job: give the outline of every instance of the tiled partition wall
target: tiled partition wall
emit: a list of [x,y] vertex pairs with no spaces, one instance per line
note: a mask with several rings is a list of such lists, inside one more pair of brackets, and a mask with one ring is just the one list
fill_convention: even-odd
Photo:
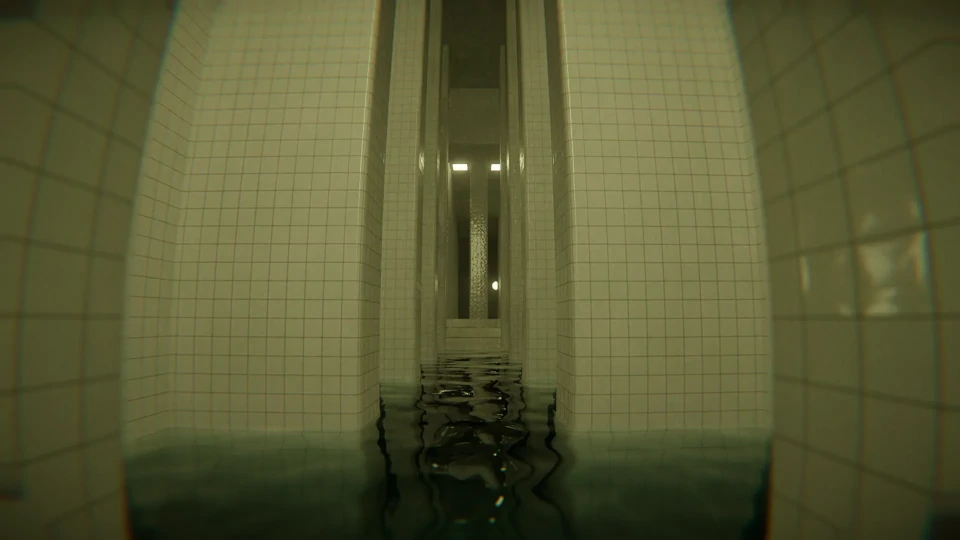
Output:
[[388,131],[388,113],[392,74],[392,67],[397,0],[377,0],[374,7],[376,19],[372,73],[372,84],[367,102],[368,113],[365,123],[364,137],[367,150],[367,165],[362,186],[364,193],[360,208],[363,231],[361,262],[361,302],[360,351],[361,361],[366,363],[365,373],[368,379],[361,389],[367,393],[362,400],[367,404],[361,424],[373,421],[379,414],[379,373],[381,348],[380,325],[382,288],[382,261],[383,227]]
[[222,5],[215,17],[207,53],[191,151],[191,165],[184,192],[183,224],[178,247],[177,349],[172,402],[176,426],[214,429],[349,430],[373,420],[377,411],[379,327],[380,241],[385,114],[389,51],[376,50],[379,29],[384,47],[391,46],[392,19],[378,29],[378,13],[391,18],[393,10],[375,1],[329,0],[264,2],[233,0]]
[[420,170],[422,174],[418,189],[418,213],[420,233],[417,261],[419,268],[419,357],[418,362],[436,357],[438,350],[439,324],[443,322],[442,312],[438,312],[439,301],[438,264],[439,247],[438,240],[438,180],[441,168],[439,152],[439,97],[441,85],[442,42],[440,38],[443,7],[442,1],[426,3],[428,12],[424,53],[421,104],[421,152],[418,157]]
[[721,0],[599,2],[584,0],[559,1],[560,46],[567,139],[567,192],[557,193],[559,295],[562,311],[558,392],[560,420],[574,430],[641,429],[760,426],[767,425],[766,289],[757,232],[760,216],[755,206],[746,114],[741,103],[742,84],[725,6]]
[[960,145],[959,5],[936,1],[793,2],[786,8],[761,0],[735,3],[733,14],[751,108],[768,226],[772,281],[775,354],[772,539],[919,539],[926,520],[938,511],[956,511],[960,485],[960,217],[957,149]]
[[[190,139],[205,54],[214,11],[219,0],[182,2],[171,26],[167,49],[160,72],[141,162],[131,234],[126,277],[127,288],[124,325],[124,362],[121,369],[124,430],[125,439],[132,440],[169,427],[172,421],[169,413],[173,366],[176,361],[176,323],[174,305],[178,285],[177,281],[176,246],[180,239],[179,230]],[[156,71],[159,66],[155,63],[137,68],[146,71]],[[140,156],[131,153],[126,160],[136,163]]]
[[527,181],[524,98],[521,32],[520,27],[520,0],[507,0],[506,80],[508,84],[507,93],[507,142],[508,146],[507,163],[501,169],[507,171],[507,194],[501,194],[501,200],[508,194],[507,204],[501,203],[501,212],[507,211],[506,230],[499,233],[507,236],[507,259],[500,262],[507,280],[506,293],[500,298],[509,305],[508,319],[501,324],[508,345],[512,363],[521,360],[527,349],[527,315],[526,276],[528,253],[526,248],[527,244],[526,218],[527,214]]
[[452,224],[450,210],[452,170],[449,163],[450,131],[448,123],[449,113],[449,50],[444,48],[441,55],[440,88],[438,104],[438,114],[439,126],[437,142],[438,158],[438,173],[436,179],[436,214],[435,218],[436,232],[436,252],[434,262],[435,266],[436,294],[434,301],[434,309],[437,352],[446,349],[446,328],[447,298],[450,287],[448,283],[448,264],[451,257],[444,256],[451,234],[455,235],[456,231],[451,228]]
[[523,109],[525,129],[526,211],[524,217],[527,237],[525,254],[526,260],[525,292],[526,300],[526,348],[522,355],[524,383],[536,385],[555,385],[557,370],[557,305],[553,181],[551,157],[551,127],[544,11],[543,1],[520,1],[519,12]]
[[120,419],[121,314],[123,307],[124,271],[139,163],[154,88],[171,15],[165,1],[126,2],[120,10],[80,3],[52,0],[40,3],[35,18],[0,20],[0,187],[0,344],[0,474],[2,535],[11,538],[126,538],[125,513],[121,488]]
[[417,380],[419,372],[418,252],[420,233],[418,207],[418,188],[422,173],[418,165],[423,77],[426,16],[426,0],[397,0],[390,94],[383,224],[381,322],[381,356],[380,380]]
[[569,370],[573,355],[571,336],[568,335],[573,322],[574,308],[571,281],[572,274],[568,270],[572,256],[570,237],[571,207],[572,195],[568,170],[568,138],[564,88],[565,72],[561,56],[560,0],[544,0],[544,11],[545,27],[544,31],[547,62],[547,92],[549,97],[552,187],[554,206],[553,212],[556,296],[556,325],[557,339],[556,356],[557,374],[555,378],[559,381],[559,372],[564,369]]

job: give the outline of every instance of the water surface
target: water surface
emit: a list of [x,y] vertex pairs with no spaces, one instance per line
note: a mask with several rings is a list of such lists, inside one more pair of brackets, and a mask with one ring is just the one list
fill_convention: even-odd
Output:
[[553,428],[553,392],[522,387],[518,366],[496,358],[445,359],[424,367],[420,387],[383,385],[381,415],[377,425],[359,434],[319,433],[285,434],[220,433],[170,430],[141,442],[128,459],[127,475],[132,524],[137,540],[298,539],[384,540],[497,539],[739,539],[754,510],[753,501],[768,454],[764,432],[667,432],[566,434]]

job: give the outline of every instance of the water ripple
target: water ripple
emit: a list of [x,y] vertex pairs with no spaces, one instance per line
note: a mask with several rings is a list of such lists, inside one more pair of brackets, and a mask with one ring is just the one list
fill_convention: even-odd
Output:
[[500,358],[445,358],[423,366],[420,385],[381,385],[381,415],[376,425],[358,434],[326,433],[262,434],[168,430],[147,441],[128,457],[128,493],[135,536],[138,540],[242,539],[435,540],[447,539],[588,540],[593,538],[738,539],[753,510],[752,503],[766,458],[766,435],[716,432],[568,433],[555,429],[553,391],[523,387],[519,365]]

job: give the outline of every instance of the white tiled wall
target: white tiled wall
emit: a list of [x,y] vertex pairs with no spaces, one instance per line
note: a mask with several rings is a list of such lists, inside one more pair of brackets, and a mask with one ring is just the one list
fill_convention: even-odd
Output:
[[[508,2],[508,8],[514,12],[507,14],[506,77],[508,84],[507,90],[506,141],[508,148],[505,161],[500,170],[507,172],[507,192],[501,194],[501,212],[506,212],[506,230],[499,233],[506,236],[507,258],[498,262],[506,277],[505,294],[500,298],[510,307],[503,324],[503,338],[508,344],[511,362],[522,361],[527,349],[527,330],[528,320],[526,284],[528,255],[527,246],[527,192],[528,178],[526,138],[524,128],[525,106],[523,80],[521,26],[519,2]],[[516,48],[516,60],[511,59],[510,48]]]
[[929,514],[947,509],[960,493],[960,328],[956,322],[960,306],[960,186],[956,151],[960,140],[959,6],[933,1],[902,3],[868,0],[857,9],[850,3],[796,2],[784,9],[767,2],[737,2],[733,12],[752,115],[770,246],[775,374],[772,539],[918,538]]
[[[183,2],[173,21],[157,85],[140,168],[128,258],[124,328],[125,341],[124,362],[121,369],[124,429],[125,439],[132,440],[171,426],[170,395],[176,343],[175,305],[178,271],[175,259],[187,168],[188,150],[205,54],[216,1]],[[137,67],[152,74],[159,67],[154,63]],[[134,162],[138,157],[133,153],[128,159]]]
[[[438,175],[436,181],[436,214],[435,218],[436,232],[434,261],[435,271],[434,275],[436,295],[434,299],[435,333],[438,352],[444,350],[447,336],[446,317],[448,302],[449,273],[448,268],[450,257],[445,255],[451,236],[456,234],[456,230],[452,228],[451,209],[450,203],[452,195],[451,189],[452,172],[449,161],[450,141],[450,131],[447,119],[449,115],[449,74],[448,65],[449,59],[446,52],[441,57],[441,76],[439,102],[438,163]],[[429,357],[421,357],[422,361]]]
[[754,203],[747,123],[730,26],[724,2],[647,0],[617,3],[565,0],[559,2],[567,146],[567,191],[557,195],[560,300],[567,311],[560,324],[559,418],[575,430],[725,427],[765,425],[767,421],[766,290],[757,233],[760,217]]
[[41,4],[35,19],[0,20],[0,202],[0,341],[4,350],[0,356],[0,488],[6,496],[0,503],[1,534],[14,538],[125,538],[120,431],[121,314],[123,309],[125,258],[143,140],[171,13],[165,1],[127,2],[119,8],[50,0]]
[[[438,231],[439,171],[446,168],[445,162],[441,167],[439,151],[439,98],[442,57],[439,37],[441,28],[438,23],[428,26],[427,44],[423,62],[423,84],[428,85],[424,88],[422,102],[424,124],[418,166],[422,174],[418,187],[418,221],[415,225],[419,230],[417,262],[418,268],[419,349],[418,362],[436,357],[438,350],[438,339],[441,335],[441,325],[446,325],[439,308],[442,304],[439,292],[438,265]],[[441,20],[443,9],[442,2],[428,4],[429,15],[434,21]]]
[[[196,259],[186,258],[193,247],[175,253],[179,280],[196,264],[196,281],[175,288],[178,307],[194,301],[192,316],[176,319],[195,333],[205,325],[195,314],[210,313],[208,350],[196,339],[186,354],[192,370],[172,381],[193,386],[206,374],[212,392],[216,374],[249,388],[251,358],[262,357],[264,386],[289,383],[307,388],[307,343],[292,334],[308,319],[287,296],[301,284],[305,295],[310,281],[295,279],[301,260],[256,261],[266,297],[253,299],[254,249],[249,261],[238,260],[242,208],[269,215],[273,233],[294,235],[295,193],[310,195],[298,184],[297,155],[286,156],[284,127],[299,126],[281,110],[296,102],[295,80],[250,92],[250,118],[231,110],[226,76],[233,55],[221,49],[217,86],[206,91],[188,155],[208,168],[181,161],[191,55],[199,50],[202,9],[176,27],[169,57],[183,61],[182,68],[168,59],[153,118],[150,147],[143,140],[171,13],[165,1],[124,3],[118,12],[48,1],[36,21],[0,21],[0,337],[9,354],[0,356],[0,523],[15,538],[125,538],[120,454],[120,366],[125,252],[132,246],[158,262],[145,263],[139,305],[150,332],[132,337],[138,353],[124,367],[138,393],[134,434],[156,429],[162,413],[164,249],[178,207],[184,243],[192,235]],[[918,538],[925,517],[960,492],[959,214],[955,148],[960,142],[956,29],[960,16],[927,1],[893,12],[890,2],[865,0],[868,11],[845,9],[846,2],[817,8],[813,2],[782,11],[777,3],[739,2],[734,17],[746,77],[771,252],[776,378],[773,538]],[[632,320],[659,320],[648,311],[643,318],[631,315],[630,290],[668,282],[631,260],[624,212],[624,263],[588,266],[604,255],[609,259],[617,236],[617,200],[597,197],[612,190],[619,173],[592,170],[588,144],[599,144],[601,157],[617,156],[621,176],[636,156],[619,146],[606,152],[611,140],[631,140],[648,116],[682,114],[683,140],[693,141],[686,113],[700,113],[699,126],[740,113],[735,63],[721,64],[729,52],[719,4],[649,1],[630,5],[562,0],[570,148],[562,147],[555,164],[559,345],[562,388],[578,412],[592,411],[591,428],[622,425],[612,393],[622,344],[612,333],[624,317],[594,316],[592,309],[624,309],[600,296],[617,281],[594,272],[618,273],[624,264],[628,315]],[[343,242],[323,240],[327,246],[346,245],[346,223],[355,229],[355,268],[349,287],[325,272],[321,283],[340,284],[341,294],[355,285],[355,336],[341,324],[332,338],[322,322],[321,352],[338,351],[320,406],[359,405],[373,391],[375,354],[368,330],[377,255],[358,247],[375,242],[376,181],[354,175],[351,221],[344,220]],[[298,14],[296,22],[226,13],[237,24],[223,27],[215,43],[244,45],[266,37],[272,56],[244,48],[240,62],[293,72],[298,49],[283,50],[290,39],[311,43],[362,19],[355,34],[337,37],[369,53],[375,25],[370,12],[347,0],[323,3],[338,14],[356,11],[358,19],[313,28],[316,19]],[[685,67],[683,46],[704,46],[711,63],[696,64],[698,107],[654,107],[649,93],[635,91]],[[726,212],[742,193],[747,228],[758,222],[749,209],[750,154],[739,145],[737,171],[723,170],[726,190],[710,190],[709,210]],[[585,121],[594,110],[592,99],[630,100],[624,108],[634,119],[622,124]],[[631,337],[627,324],[627,376],[635,364],[646,368],[649,386],[653,359],[649,327],[646,337]],[[233,256],[233,266],[216,266],[201,287],[201,247],[215,233],[214,253]],[[215,373],[213,353],[236,341],[243,370]],[[140,153],[147,155],[142,178],[152,206],[137,201],[137,235],[131,243],[127,226],[134,212]],[[229,169],[238,160],[259,160],[265,190],[244,187],[244,171]],[[751,251],[749,280],[734,267],[733,289],[762,282],[763,252]],[[369,126],[376,106],[365,94],[343,125]],[[333,150],[309,150],[311,173],[321,170],[333,178]],[[677,199],[677,225],[681,190],[644,190],[657,197],[661,239],[671,193]],[[297,426],[297,392],[263,409],[282,405],[284,426]],[[240,310],[266,300],[262,336]],[[627,32],[664,32],[657,44],[671,43],[673,50],[656,49]],[[753,332],[761,328],[763,299],[754,288],[744,300],[753,302]],[[581,15],[590,12],[599,32],[588,47]],[[301,378],[267,374],[281,357],[284,374],[303,366]],[[181,208],[174,190],[177,170],[187,176]],[[762,355],[763,334],[742,336]],[[334,189],[317,189],[330,213]],[[319,61],[323,69],[363,62]],[[251,157],[245,144],[263,142],[263,150]],[[750,140],[745,126],[728,145]],[[371,171],[366,159],[344,172]],[[697,14],[709,14],[712,22],[700,31]],[[372,63],[360,94],[375,93],[370,85]],[[329,108],[308,107],[295,113],[319,115]],[[232,285],[248,281],[247,300]],[[255,96],[268,96],[265,107],[252,108]],[[631,339],[647,339],[636,357]],[[309,37],[285,30],[311,26]],[[276,158],[275,172],[263,171],[263,163]],[[267,137],[268,126],[280,126],[279,137]],[[618,127],[616,137],[604,137],[603,128]],[[344,362],[344,344],[352,351],[354,362]],[[264,110],[264,122],[253,122],[254,110]],[[276,142],[276,155],[269,156],[267,141]],[[209,358],[210,373],[195,371]],[[263,125],[262,141],[249,138]]]
[[372,86],[368,102],[369,114],[365,122],[365,142],[368,148],[364,190],[364,200],[361,205],[363,226],[361,282],[361,324],[360,329],[361,345],[360,356],[367,369],[364,401],[367,405],[362,422],[374,421],[380,412],[379,372],[381,349],[380,326],[382,287],[382,266],[383,226],[388,135],[389,99],[392,77],[392,66],[397,5],[396,0],[377,0],[373,5],[376,20],[373,57]]
[[379,327],[380,247],[383,136],[378,140],[375,120],[385,122],[383,94],[375,87],[377,1],[268,2],[234,0],[222,5],[215,17],[204,70],[191,145],[190,168],[183,194],[182,226],[177,247],[176,358],[171,402],[176,426],[219,429],[350,430],[373,420],[377,410]]
[[557,310],[556,271],[551,132],[544,11],[543,2],[522,2],[518,5],[521,28],[520,39],[522,70],[522,97],[524,101],[526,192],[526,211],[524,217],[527,237],[526,248],[526,348],[522,355],[524,384],[555,385],[557,369]]
[[547,77],[550,113],[551,156],[553,183],[554,217],[555,274],[557,306],[556,319],[557,345],[556,350],[558,376],[561,371],[572,372],[573,347],[572,336],[569,332],[573,326],[574,306],[571,282],[572,273],[567,271],[572,259],[571,225],[572,195],[568,170],[568,155],[569,151],[564,90],[565,71],[561,59],[562,50],[561,35],[560,0],[544,0],[546,53],[547,57]]
[[426,11],[426,0],[397,0],[389,108],[387,154],[384,204],[382,296],[381,321],[381,380],[416,380],[419,376],[419,265],[419,184],[422,173],[418,164],[423,76]]
[[[527,348],[526,334],[527,330],[526,271],[527,256],[526,243],[526,206],[527,174],[526,170],[525,141],[521,131],[517,137],[517,150],[508,160],[508,170],[510,159],[518,164],[519,172],[512,176],[508,181],[509,203],[500,210],[507,212],[506,228],[508,260],[498,262],[507,276],[506,293],[501,296],[501,300],[508,304],[510,308],[502,325],[504,332],[504,339],[509,345],[510,361],[517,361],[519,355],[520,361]],[[520,111],[518,115],[522,118],[524,112]]]

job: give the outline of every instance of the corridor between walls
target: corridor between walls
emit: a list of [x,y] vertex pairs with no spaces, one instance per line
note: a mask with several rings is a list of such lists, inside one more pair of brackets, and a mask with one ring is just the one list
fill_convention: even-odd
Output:
[[[376,427],[382,383],[414,385],[449,343],[448,321],[498,321],[499,343],[490,354],[445,354],[445,358],[499,357],[522,375],[520,389],[551,413],[557,436],[597,443],[569,453],[599,464],[564,484],[584,486],[634,440],[697,433],[678,447],[701,456],[730,443],[731,431],[772,435],[770,539],[919,539],[935,516],[951,516],[960,487],[957,318],[960,233],[955,151],[960,131],[955,43],[960,8],[938,0],[840,2],[739,0],[489,1],[496,18],[468,31],[446,32],[448,16],[469,21],[478,3],[449,0],[200,0],[105,3],[47,0],[0,16],[0,245],[5,263],[0,270],[0,419],[0,534],[19,539],[128,538],[124,460],[142,445],[184,429],[205,436],[355,437]],[[459,254],[481,241],[456,223],[464,189],[486,213],[469,231],[485,229],[486,270]],[[470,318],[470,294],[483,285],[487,317]],[[694,476],[677,476],[693,499],[708,492]],[[755,486],[763,459],[737,470]],[[348,469],[367,472],[356,443]],[[589,503],[574,496],[589,532]],[[457,162],[482,166],[455,172]]]

